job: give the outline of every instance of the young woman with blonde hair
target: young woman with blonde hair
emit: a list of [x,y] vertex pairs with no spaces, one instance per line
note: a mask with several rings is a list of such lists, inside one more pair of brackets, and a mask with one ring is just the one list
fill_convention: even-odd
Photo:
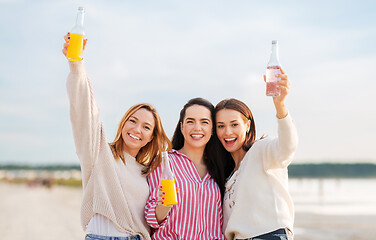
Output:
[[[171,149],[171,144],[164,131],[158,113],[152,105],[144,103],[135,105],[126,112],[119,125],[115,139],[111,144],[107,142],[103,127],[99,114],[99,110],[94,99],[90,80],[86,73],[83,61],[78,62],[69,62],[70,71],[67,81],[67,88],[70,104],[70,113],[76,150],[81,166],[83,189],[83,197],[81,209],[81,224],[86,233],[86,240],[95,239],[107,239],[130,240],[150,239],[150,229],[144,218],[144,207],[149,195],[149,189],[146,177],[161,161],[161,152]],[[69,32],[65,37],[63,52],[65,56],[69,45]],[[155,158],[156,163],[151,168],[151,162]]]

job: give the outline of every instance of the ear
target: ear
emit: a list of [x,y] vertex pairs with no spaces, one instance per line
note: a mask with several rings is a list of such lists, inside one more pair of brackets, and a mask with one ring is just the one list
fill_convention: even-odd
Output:
[[251,123],[249,119],[246,124],[247,134],[251,131],[250,130]]
[[181,121],[180,123],[180,129],[182,133],[183,131],[183,125]]

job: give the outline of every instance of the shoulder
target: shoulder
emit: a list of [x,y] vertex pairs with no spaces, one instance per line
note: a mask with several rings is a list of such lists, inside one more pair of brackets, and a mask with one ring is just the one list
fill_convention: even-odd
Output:
[[172,150],[168,152],[168,154],[171,160],[172,159],[183,159],[188,157],[184,154],[174,149],[172,149]]
[[265,138],[261,138],[255,141],[251,148],[249,149],[247,153],[251,151],[251,150],[255,150],[259,148],[261,148],[271,142],[274,139],[271,137],[263,137]]
[[272,141],[273,143],[273,138],[269,137],[265,137],[267,138],[264,138],[256,140],[249,150],[247,152],[243,158],[242,163],[243,161],[245,166],[248,161],[252,161],[252,159],[253,159],[257,161],[264,157],[264,155],[263,154],[265,150]]
[[181,153],[178,151],[174,149],[173,149],[168,152],[169,157],[171,155],[172,156],[176,155],[180,155]]

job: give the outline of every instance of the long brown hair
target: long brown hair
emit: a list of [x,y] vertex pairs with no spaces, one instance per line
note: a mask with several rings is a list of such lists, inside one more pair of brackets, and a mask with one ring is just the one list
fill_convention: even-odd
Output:
[[123,152],[124,141],[122,137],[122,130],[125,124],[134,113],[140,109],[145,109],[152,113],[154,118],[155,124],[153,131],[153,139],[140,149],[136,157],[136,161],[141,165],[145,166],[143,173],[147,175],[156,169],[160,164],[162,160],[161,153],[164,151],[169,151],[171,148],[171,143],[164,131],[159,115],[157,111],[151,104],[145,103],[141,103],[133,106],[125,113],[120,122],[114,141],[109,144],[115,159],[117,160],[121,159],[126,165],[124,157]]

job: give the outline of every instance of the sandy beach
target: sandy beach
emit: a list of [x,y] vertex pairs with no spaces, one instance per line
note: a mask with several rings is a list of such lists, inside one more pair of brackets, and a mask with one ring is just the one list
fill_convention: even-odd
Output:
[[80,188],[62,187],[56,187],[48,188],[37,186],[32,187],[22,184],[12,184],[0,183],[0,239],[5,240],[15,240],[28,239],[32,240],[63,239],[80,240],[84,239],[84,233],[80,224],[80,207],[82,192]]
[[[31,187],[23,184],[11,184],[0,182],[0,239],[5,240],[44,240],[59,239],[84,240],[84,233],[80,224],[80,207],[82,192],[81,188],[54,186],[56,187],[49,188],[38,186]],[[333,214],[324,210],[322,215],[311,206],[304,207],[307,201],[298,200],[296,204],[297,206],[295,226],[295,239],[300,240],[317,240],[321,239],[332,240],[350,240],[373,239],[376,234],[376,215],[372,211],[368,214],[363,213],[359,214],[343,211],[339,214]]]

